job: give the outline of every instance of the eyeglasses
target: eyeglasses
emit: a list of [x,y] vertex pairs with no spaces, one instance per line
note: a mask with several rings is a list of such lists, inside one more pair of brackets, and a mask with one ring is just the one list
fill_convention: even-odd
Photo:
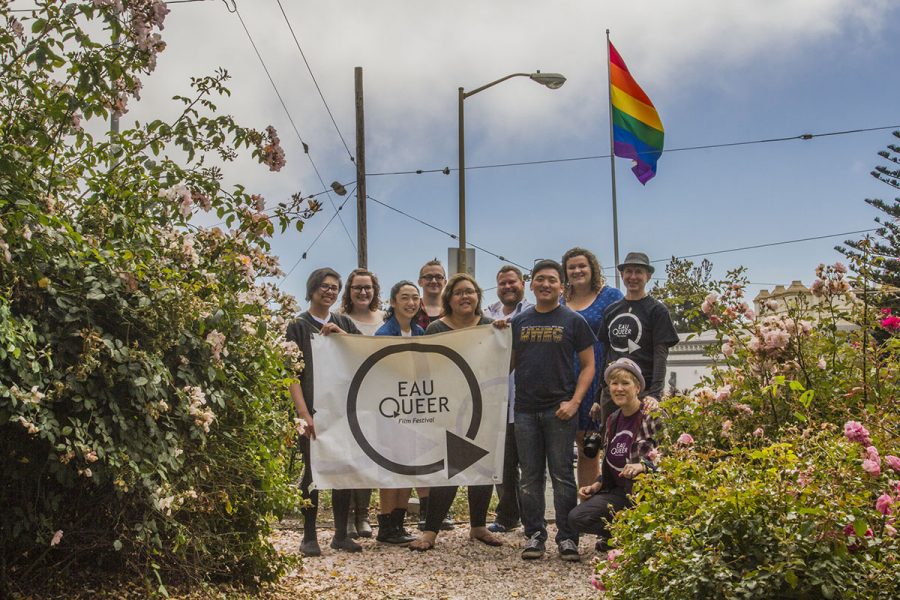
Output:
[[451,294],[456,297],[471,296],[477,296],[478,292],[474,289],[468,288],[470,289],[464,289],[456,290]]
[[371,293],[374,289],[374,287],[369,285],[355,285],[350,287],[350,289],[356,292],[360,293],[364,292],[367,293]]
[[419,277],[427,281],[445,281],[445,276],[438,274],[426,274]]
[[319,287],[320,291],[325,292],[332,292],[336,293],[339,292],[340,288],[338,285],[321,284]]

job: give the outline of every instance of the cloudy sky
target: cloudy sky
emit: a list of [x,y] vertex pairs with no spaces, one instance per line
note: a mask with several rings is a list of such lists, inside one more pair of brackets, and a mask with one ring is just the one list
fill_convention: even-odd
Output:
[[[725,148],[675,151],[690,147],[900,125],[900,79],[893,75],[900,39],[900,3],[889,0],[743,0],[615,1],[457,0],[442,3],[410,0],[333,0],[326,2],[280,0],[351,152],[355,144],[353,67],[364,67],[367,171],[377,173],[457,166],[457,87],[472,89],[510,73],[539,70],[563,73],[569,81],[555,92],[522,78],[513,79],[466,100],[466,153],[468,166],[604,155],[609,153],[605,30],[658,110],[666,130],[666,147],[655,178],[642,187],[630,173],[628,161],[617,160],[620,253],[641,249],[657,259],[871,228],[875,212],[862,203],[865,197],[893,198],[893,191],[868,175],[891,137],[890,130]],[[613,265],[609,158],[469,171],[467,175],[468,240],[524,266],[579,244],[595,251],[604,265]],[[220,0],[172,5],[163,34],[168,44],[154,76],[145,82],[144,99],[124,117],[125,122],[173,115],[172,94],[186,92],[188,78],[224,67],[230,72],[232,96],[218,104],[249,126],[275,125],[287,152],[287,167],[277,175],[244,161],[228,171],[227,180],[244,183],[274,204],[298,190],[307,195],[323,190],[236,16]],[[237,0],[237,5],[325,182],[354,182],[356,172],[307,71],[276,0]],[[356,266],[356,210],[354,198],[325,229],[342,197],[333,196],[303,230],[276,238],[274,247],[286,271],[296,266],[282,286],[300,297],[310,270],[327,264],[344,273]],[[436,256],[444,260],[455,240],[380,205],[369,203],[369,265],[387,287],[401,278],[415,279],[420,263]],[[443,230],[457,232],[457,177],[455,173],[368,177],[368,194]],[[711,256],[718,273],[745,264],[757,289],[802,278],[808,285],[817,262],[837,260],[836,238]],[[478,251],[476,276],[488,288],[501,261]]]

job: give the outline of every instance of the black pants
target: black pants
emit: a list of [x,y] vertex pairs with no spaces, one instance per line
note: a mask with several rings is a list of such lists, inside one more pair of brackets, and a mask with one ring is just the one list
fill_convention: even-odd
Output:
[[505,447],[504,452],[503,479],[502,483],[497,485],[496,489],[499,499],[496,512],[496,522],[505,527],[512,527],[517,525],[520,520],[519,483],[519,470],[518,457],[514,427],[514,423],[507,424]]
[[608,526],[616,512],[632,505],[631,501],[626,494],[624,488],[614,488],[614,489],[599,493],[591,497],[574,508],[568,515],[568,526],[580,533],[595,534],[607,541],[610,536]]
[[[446,487],[433,487],[430,492],[427,513],[425,520],[424,531],[438,532],[442,522],[447,515],[458,490],[458,486],[448,486]],[[486,517],[493,489],[491,485],[479,485],[477,486],[468,486],[468,496],[471,527],[484,527],[486,523]]]
[[[301,510],[304,520],[304,539],[311,539],[315,537],[319,498],[318,489],[309,490],[312,480],[310,458],[310,441],[308,437],[302,435],[299,445],[300,454],[304,467],[303,473],[300,484],[302,498],[310,500],[312,505]],[[340,539],[346,536],[347,524],[351,502],[352,490],[332,490],[332,506],[335,529],[335,537]]]

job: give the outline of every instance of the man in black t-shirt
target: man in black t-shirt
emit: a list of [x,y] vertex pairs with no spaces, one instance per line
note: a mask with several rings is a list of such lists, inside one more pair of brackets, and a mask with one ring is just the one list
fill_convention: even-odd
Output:
[[[658,400],[662,395],[665,382],[666,363],[670,347],[678,343],[679,339],[670,315],[665,305],[647,294],[646,287],[654,270],[646,254],[632,251],[618,267],[627,291],[625,297],[607,308],[604,314],[604,319],[598,332],[598,339],[604,344],[606,361],[610,364],[623,357],[631,359],[639,366],[646,385],[640,395],[641,399],[649,397]],[[614,409],[607,387],[604,383],[599,400],[592,407],[591,415],[605,425],[607,417]],[[598,366],[602,370],[606,365]]]
[[[562,287],[562,267],[553,260],[541,260],[532,269],[531,288],[535,295],[536,305],[523,311],[511,320],[513,339],[513,362],[515,370],[515,434],[521,473],[520,489],[521,519],[528,539],[522,552],[522,559],[536,559],[543,556],[547,534],[544,516],[545,469],[549,467],[553,488],[554,506],[558,531],[556,538],[560,559],[578,562],[578,533],[567,525],[568,514],[577,505],[577,491],[573,469],[573,454],[578,408],[592,382],[594,371],[593,343],[597,340],[582,316],[559,303]],[[574,363],[576,354],[580,363],[580,372],[576,381]]]
[[[316,536],[316,525],[318,506],[318,489],[310,490],[312,479],[310,464],[310,441],[315,439],[316,433],[314,421],[313,356],[311,349],[311,339],[314,334],[329,335],[335,333],[361,334],[359,330],[348,317],[329,311],[336,301],[342,285],[339,274],[330,268],[319,268],[308,277],[306,298],[310,303],[308,311],[302,313],[298,319],[289,324],[286,335],[288,341],[293,341],[301,350],[305,366],[298,383],[291,384],[290,391],[298,416],[307,423],[304,435],[299,444],[304,470],[300,486],[303,497],[311,501],[311,505],[302,509],[304,520],[304,533],[300,548],[301,553],[305,556],[319,556],[321,552]],[[330,545],[333,549],[354,552],[362,551],[362,547],[346,535],[352,490],[332,490],[332,500],[335,528],[335,535]]]

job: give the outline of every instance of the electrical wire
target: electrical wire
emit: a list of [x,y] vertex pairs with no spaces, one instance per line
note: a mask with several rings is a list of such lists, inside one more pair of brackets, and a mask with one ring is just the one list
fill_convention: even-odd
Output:
[[351,162],[355,162],[353,155],[348,145],[337,124],[333,114],[326,100],[317,80],[305,55],[299,43],[298,39],[294,30],[283,7],[281,0],[276,0],[285,22],[289,29],[296,46],[324,105],[334,127],[349,157]]
[[[792,136],[704,145],[690,146],[667,149],[662,150],[666,153],[722,148],[800,140],[807,141],[816,138],[886,130],[900,128],[900,125],[892,125],[868,128],[862,128],[813,134],[808,133]],[[609,159],[611,155],[605,154],[563,158],[467,166],[466,171],[474,170],[550,164],[592,160]],[[365,174],[370,177],[381,176],[438,173],[448,174],[452,171],[458,171],[458,168],[443,167],[443,168],[409,170],[403,171],[391,171]]]
[[[458,239],[457,235],[442,229],[434,225],[401,210],[377,199],[367,194],[367,198],[372,201],[411,219],[420,223],[453,239]],[[502,255],[496,253],[471,242],[467,241],[467,245],[482,251],[502,261],[504,261],[523,269],[529,270],[530,268],[514,261]]]
[[307,259],[309,253],[333,221],[351,198],[357,186],[354,186],[340,206],[325,225],[319,232],[307,248],[301,255],[290,269],[282,277],[281,282],[285,281],[297,267],[301,261]]
[[[701,253],[679,256],[674,258],[681,259],[685,259],[710,256],[727,253],[764,248],[824,239],[849,235],[874,232],[877,228],[822,235],[768,243],[740,247]],[[650,262],[666,262],[671,259],[657,259]],[[604,267],[607,269],[616,267]]]
[[268,68],[247,26],[235,4],[235,12],[256,54],[295,133],[302,145],[305,153],[320,183],[326,190],[330,203],[335,210],[341,224],[352,246],[356,251],[356,246],[355,242],[342,218],[340,218],[338,209],[331,194],[327,190],[328,186],[325,183],[309,151],[309,147],[300,134],[298,129]]

